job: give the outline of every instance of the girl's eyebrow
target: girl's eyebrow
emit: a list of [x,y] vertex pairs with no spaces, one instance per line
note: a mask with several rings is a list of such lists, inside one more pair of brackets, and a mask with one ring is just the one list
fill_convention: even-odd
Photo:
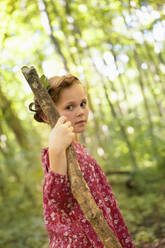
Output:
[[[66,105],[71,104],[77,103],[74,101],[70,101],[65,103]],[[84,101],[85,100],[86,102],[87,98],[84,98],[80,101]]]

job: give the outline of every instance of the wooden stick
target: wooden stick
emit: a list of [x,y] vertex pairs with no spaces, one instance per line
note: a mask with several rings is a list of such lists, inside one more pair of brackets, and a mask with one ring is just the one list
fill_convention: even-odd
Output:
[[[71,144],[67,149],[66,153],[67,157],[68,167],[68,173],[71,185],[71,188],[73,195],[78,202],[84,214],[92,226],[98,236],[106,248],[122,248],[118,240],[109,226],[103,215],[102,211],[100,209],[97,205],[83,176],[76,157],[73,146]],[[58,113],[52,100],[44,86],[43,86],[37,73],[34,67],[29,67],[25,66],[21,69],[23,74],[31,88],[36,98],[47,118],[51,126],[54,127],[59,117],[59,113]]]

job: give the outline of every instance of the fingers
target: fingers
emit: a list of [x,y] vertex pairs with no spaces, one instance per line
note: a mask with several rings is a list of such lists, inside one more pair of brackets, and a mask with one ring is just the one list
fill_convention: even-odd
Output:
[[67,122],[63,124],[63,125],[67,127],[71,127],[72,125],[70,121],[67,121]]
[[58,123],[62,124],[66,122],[67,121],[67,117],[63,116],[61,116],[60,118],[59,116]]
[[63,116],[61,116],[60,118],[59,116],[58,122],[57,120],[56,126],[59,126],[63,124],[67,121],[67,117]]
[[71,132],[73,130],[72,123],[69,121],[67,121],[67,117],[63,116],[61,116],[58,120],[57,125],[62,125],[66,127],[71,128]]

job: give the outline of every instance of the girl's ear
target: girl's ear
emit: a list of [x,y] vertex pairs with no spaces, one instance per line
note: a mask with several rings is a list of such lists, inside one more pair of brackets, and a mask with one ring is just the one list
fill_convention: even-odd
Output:
[[41,115],[41,119],[42,118],[44,122],[48,123],[48,121],[45,114],[43,112]]

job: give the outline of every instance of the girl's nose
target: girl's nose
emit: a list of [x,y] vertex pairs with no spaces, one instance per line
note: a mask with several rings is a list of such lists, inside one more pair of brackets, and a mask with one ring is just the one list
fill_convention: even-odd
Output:
[[78,116],[83,114],[83,110],[80,106],[77,110],[77,114]]

